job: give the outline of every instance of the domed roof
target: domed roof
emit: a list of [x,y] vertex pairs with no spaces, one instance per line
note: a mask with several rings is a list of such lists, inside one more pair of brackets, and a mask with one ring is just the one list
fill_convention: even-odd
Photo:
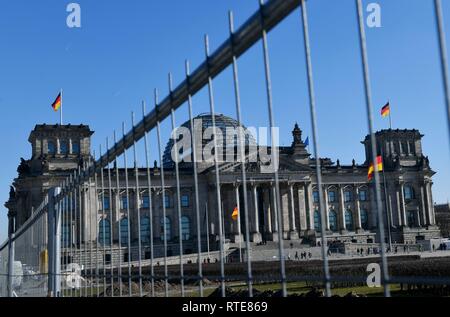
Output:
[[[223,148],[237,147],[238,143],[238,135],[235,133],[227,133],[227,128],[230,132],[237,131],[236,129],[240,126],[245,130],[245,144],[247,148],[249,144],[256,145],[256,141],[253,135],[249,133],[246,127],[242,125],[239,125],[238,121],[222,114],[215,114],[215,120],[216,128],[220,129],[223,135]],[[203,136],[206,130],[213,127],[212,115],[209,113],[205,113],[199,115],[193,119],[194,121],[194,127],[199,125],[200,120],[202,129],[201,134]],[[163,161],[164,167],[172,167],[173,162],[171,154],[174,143],[174,139],[170,138],[167,144],[164,152]],[[208,139],[202,138],[202,149],[213,140],[212,138]],[[180,126],[192,131],[189,120],[184,123]],[[183,149],[184,154],[185,153],[191,154],[191,149]],[[200,140],[196,140],[197,145]],[[199,135],[199,131],[197,135]]]

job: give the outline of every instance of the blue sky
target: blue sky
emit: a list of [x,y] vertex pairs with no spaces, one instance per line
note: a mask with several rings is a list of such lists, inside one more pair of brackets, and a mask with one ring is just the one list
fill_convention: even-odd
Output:
[[[80,0],[82,25],[79,30],[66,27],[66,7],[69,1],[26,1],[22,0],[10,1],[0,0],[0,108],[2,112],[0,135],[1,156],[0,201],[7,201],[10,184],[15,176],[20,157],[30,158],[31,149],[26,138],[37,123],[58,123],[59,117],[49,107],[60,88],[64,88],[64,115],[66,123],[87,124],[94,130],[93,146],[96,150],[115,129],[119,131],[124,119],[129,127],[131,110],[140,114],[140,104],[143,99],[152,104],[152,88],[159,88],[161,97],[167,94],[167,72],[173,72],[175,86],[184,78],[184,59],[191,59],[192,70],[204,60],[203,34],[210,34],[212,51],[228,36],[227,11],[233,9],[237,27],[259,7],[257,0],[138,0],[94,1]],[[382,28],[367,29],[374,106],[376,110],[375,125],[377,129],[388,128],[388,120],[378,117],[378,109],[390,100],[392,107],[394,128],[418,128],[424,135],[423,148],[437,174],[434,179],[434,200],[445,203],[450,197],[450,162],[433,8],[431,0],[377,0],[382,9]],[[342,164],[350,164],[353,157],[361,164],[364,160],[364,150],[360,142],[367,133],[367,129],[354,0],[309,0],[309,6],[312,53],[317,100],[321,156],[340,159]],[[291,144],[291,131],[296,121],[307,136],[311,134],[299,9],[269,34],[276,125],[280,126],[281,144]],[[260,42],[239,60],[244,124],[250,126],[268,126],[268,120],[261,46]],[[217,112],[235,117],[231,70],[227,70],[214,81]],[[209,110],[206,89],[194,96],[194,110],[196,114]],[[0,206],[0,241],[6,237],[6,208]],[[446,18],[447,43],[450,43],[450,2],[443,1]],[[187,119],[187,109],[185,105],[175,114],[179,125]],[[163,138],[168,139],[169,122],[163,122]],[[152,131],[151,142],[155,144],[155,135]]]

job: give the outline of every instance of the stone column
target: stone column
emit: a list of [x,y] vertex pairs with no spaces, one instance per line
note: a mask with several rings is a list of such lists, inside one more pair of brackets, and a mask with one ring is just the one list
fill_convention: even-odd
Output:
[[259,231],[259,211],[257,189],[258,189],[256,184],[252,183],[251,185],[252,189],[253,207],[254,215],[253,220],[252,241],[257,243],[261,241],[261,235]]
[[397,187],[396,191],[396,195],[397,211],[397,215],[399,226],[400,227],[404,226],[403,225],[402,218],[401,205],[401,201],[399,189]]
[[422,219],[422,223],[424,226],[430,224],[428,217],[428,208],[424,186],[425,188],[425,183],[422,183],[420,187],[421,199],[421,203]]
[[345,210],[344,197],[343,188],[340,184],[339,189],[339,218],[338,225],[341,227],[338,229],[342,230],[346,230],[345,215]]
[[434,214],[434,209],[432,197],[431,186],[431,182],[427,181],[425,184],[425,188],[426,192],[428,209],[428,216],[430,225],[435,225]]
[[[328,191],[326,185],[325,185],[323,189],[324,200],[325,218],[325,228],[328,232],[330,229],[329,212],[329,208]],[[319,201],[319,212],[320,210],[320,199]]]
[[403,226],[407,226],[406,214],[405,205],[404,188],[404,184],[402,181],[400,184],[400,188],[401,206],[401,217]]
[[309,221],[307,221],[307,229],[310,230],[315,230],[314,225],[314,215],[313,206],[312,201],[313,203],[312,190],[312,183],[307,183],[309,184],[305,184],[304,191],[305,189],[306,205],[306,212],[309,216]]
[[280,207],[281,209],[281,206],[277,206],[276,188],[274,183],[271,183],[271,206],[273,211],[272,215],[273,217],[273,225],[272,229],[273,235],[273,241],[278,241],[278,234],[277,236],[278,230],[278,213],[282,212],[277,208]]
[[264,215],[265,233],[271,234],[272,232],[272,218],[271,214],[272,212],[271,208],[270,195],[270,189],[268,188],[263,188],[263,197],[264,211]]
[[299,212],[298,216],[300,229],[302,235],[305,230],[307,230],[306,206],[306,202],[305,187],[303,186],[299,186],[298,191],[298,208]]
[[354,188],[354,192],[355,210],[355,221],[356,231],[361,231],[362,227],[361,220],[360,206],[359,195],[359,189],[357,185],[355,183]]
[[289,205],[290,213],[290,226],[289,237],[291,240],[294,239],[298,239],[299,237],[298,233],[296,229],[295,216],[294,194],[294,186],[293,182],[288,184],[289,191],[289,195],[290,201]]

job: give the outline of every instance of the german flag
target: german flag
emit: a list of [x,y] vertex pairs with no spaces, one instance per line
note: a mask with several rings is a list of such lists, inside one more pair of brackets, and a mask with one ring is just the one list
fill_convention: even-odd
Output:
[[61,106],[62,101],[61,94],[60,92],[57,97],[54,102],[53,101],[52,107],[55,112],[59,110]]
[[385,117],[389,115],[390,113],[390,104],[389,102],[384,106],[382,107],[381,112],[382,117]]
[[[377,156],[377,170],[378,172],[383,171],[383,165],[382,158],[381,156]],[[368,170],[368,181],[371,181],[373,177],[374,171],[374,165],[372,162]]]
[[235,207],[232,214],[232,218],[235,222],[238,218],[238,214],[239,216],[238,210],[238,209],[239,208]]

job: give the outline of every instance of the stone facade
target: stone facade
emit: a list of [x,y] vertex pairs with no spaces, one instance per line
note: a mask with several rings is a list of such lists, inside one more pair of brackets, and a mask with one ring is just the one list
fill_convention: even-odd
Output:
[[[168,241],[173,244],[179,241],[181,232],[185,253],[196,252],[197,222],[199,218],[202,238],[202,249],[207,247],[205,237],[209,235],[210,249],[218,248],[219,226],[223,227],[226,239],[235,243],[243,241],[247,218],[251,242],[277,241],[280,235],[285,240],[298,240],[315,245],[320,236],[319,190],[323,194],[325,210],[325,230],[327,239],[332,241],[373,243],[378,241],[376,202],[373,182],[367,180],[368,167],[371,161],[370,140],[368,136],[362,141],[367,158],[364,163],[344,165],[326,158],[321,159],[322,188],[317,188],[316,161],[308,152],[299,127],[294,125],[292,146],[279,148],[279,188],[275,187],[274,174],[262,172],[263,164],[259,161],[246,163],[247,187],[245,191],[242,185],[242,163],[220,163],[220,201],[217,197],[215,170],[211,164],[198,164],[199,205],[196,207],[193,167],[193,163],[183,162],[179,163],[181,192],[181,222],[178,216],[175,167],[169,156],[173,141],[167,144],[162,167],[155,164],[150,170],[151,186],[149,191],[147,169],[126,169],[115,167],[103,170],[103,181],[101,173],[73,195],[82,205],[81,223],[77,212],[73,215],[69,230],[73,245],[86,241],[97,241],[99,232],[110,226],[113,230],[104,239],[108,245],[112,234],[113,245],[119,245],[118,237],[128,236],[126,218],[130,225],[130,243],[135,246],[139,237],[137,228],[141,228],[141,243],[148,245],[149,224],[153,224],[153,236],[156,247],[163,243],[163,206],[167,216],[166,228]],[[383,130],[376,133],[378,155],[383,156],[384,172],[380,173],[382,208],[387,240],[399,243],[416,241],[440,236],[436,223],[432,191],[432,176],[436,173],[430,168],[428,159],[422,152],[422,135],[416,130]],[[29,136],[33,151],[32,158],[19,166],[19,177],[14,181],[7,207],[11,232],[19,227],[39,204],[50,187],[56,186],[92,158],[89,153],[91,132],[87,126],[52,126],[40,125]],[[216,124],[237,127],[237,121],[223,116],[216,116]],[[232,220],[231,214],[236,205],[239,210],[239,221]],[[166,191],[162,192],[161,175],[163,171]],[[209,123],[211,116],[202,115],[202,119]],[[128,177],[128,194],[126,181]],[[245,200],[248,207],[245,211]]]

